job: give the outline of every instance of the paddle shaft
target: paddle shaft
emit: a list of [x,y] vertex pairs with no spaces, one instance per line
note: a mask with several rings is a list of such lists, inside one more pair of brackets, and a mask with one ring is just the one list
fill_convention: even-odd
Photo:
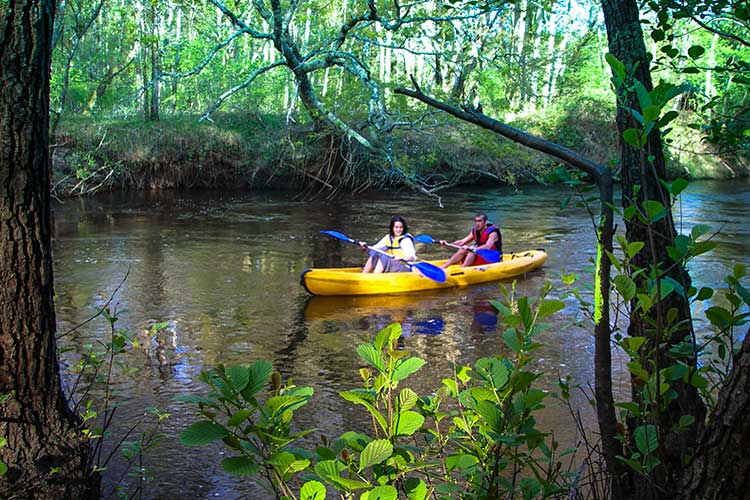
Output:
[[[444,270],[428,262],[420,262],[412,263],[398,258],[399,261],[404,263],[410,269],[414,266],[427,278],[440,282],[445,282],[447,278]],[[339,232],[331,230],[324,230],[320,233],[354,244],[362,246],[359,242]],[[374,248],[369,247],[366,243],[363,242],[364,247],[392,259],[396,259],[395,257],[384,251]]]
[[497,261],[501,258],[500,253],[496,250],[486,249],[482,249],[467,247],[462,247],[462,246],[446,242],[445,245],[453,248],[467,250],[478,255],[479,255],[488,260],[492,260]]

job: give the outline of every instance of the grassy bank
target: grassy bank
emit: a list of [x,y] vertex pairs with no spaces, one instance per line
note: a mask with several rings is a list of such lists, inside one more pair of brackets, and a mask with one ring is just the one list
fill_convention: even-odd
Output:
[[[112,189],[263,188],[332,191],[344,188],[363,189],[398,185],[398,176],[372,159],[359,156],[330,137],[314,134],[310,129],[296,125],[288,126],[282,117],[251,114],[218,114],[212,122],[198,123],[196,117],[168,117],[159,122],[136,120],[99,120],[80,118],[64,120],[59,127],[53,144],[54,191],[59,195],[77,195]],[[469,124],[452,121],[426,124],[417,131],[401,132],[394,136],[393,153],[398,166],[410,177],[433,183],[448,182],[458,184],[502,184],[540,181],[558,164],[552,159]],[[584,99],[541,114],[513,117],[511,124],[583,153],[597,161],[606,163],[617,157],[616,136],[610,107],[593,99]],[[671,175],[695,178],[724,178],[748,175],[747,163],[717,154],[695,138],[695,131],[679,126],[671,135],[673,141],[669,150],[669,168]]]

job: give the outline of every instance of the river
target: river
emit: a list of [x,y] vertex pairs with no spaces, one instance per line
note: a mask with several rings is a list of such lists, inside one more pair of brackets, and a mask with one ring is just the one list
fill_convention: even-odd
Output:
[[[407,192],[343,197],[333,200],[301,200],[284,193],[189,192],[121,193],[67,201],[54,207],[54,245],[57,328],[61,335],[83,322],[109,300],[118,317],[117,326],[131,332],[139,344],[120,358],[132,373],[118,370],[114,382],[118,407],[108,447],[151,406],[171,414],[161,428],[167,437],[146,456],[146,498],[231,498],[260,495],[252,481],[228,476],[220,468],[220,447],[184,448],[176,439],[180,431],[196,419],[191,406],[173,400],[175,396],[205,392],[197,374],[220,363],[245,363],[264,358],[297,384],[315,387],[314,401],[299,413],[301,427],[316,427],[328,436],[368,424],[361,410],[342,400],[336,393],[358,385],[356,346],[395,320],[404,327],[404,348],[428,361],[424,368],[406,382],[420,394],[430,394],[450,372],[449,361],[467,364],[480,357],[503,354],[502,328],[489,301],[502,297],[498,283],[384,299],[310,297],[298,282],[305,268],[359,266],[364,258],[355,246],[320,235],[319,230],[330,229],[373,242],[386,233],[391,214],[404,215],[412,233],[453,240],[468,234],[475,211],[483,211],[502,228],[505,251],[545,248],[550,256],[545,266],[517,282],[515,294],[536,295],[547,279],[559,289],[561,273],[577,273],[585,295],[593,266],[594,238],[590,216],[573,201],[561,209],[561,201],[571,194],[565,187],[523,186],[517,189],[463,190],[444,194],[442,210],[433,199]],[[718,248],[690,263],[694,285],[719,287],[736,262],[750,264],[750,186],[749,182],[693,182],[675,206],[675,220],[683,233],[698,223],[720,228]],[[545,372],[538,385],[554,392],[559,377],[570,376],[573,382],[586,387],[593,383],[593,338],[575,301],[566,299],[566,308],[551,319],[554,326],[538,338],[543,345],[533,367]],[[108,339],[109,327],[100,317],[63,336],[63,366],[71,366],[87,345]],[[578,440],[566,407],[550,398],[539,425],[554,432],[564,449]],[[121,460],[114,460],[104,473],[105,497],[124,472]],[[443,247],[420,245],[418,251],[421,258],[447,257]],[[575,391],[573,403],[593,425],[584,394]],[[170,325],[154,339],[146,333],[152,323],[165,321]],[[627,378],[619,360],[614,368],[620,380]],[[617,392],[627,395],[627,387],[620,382]]]

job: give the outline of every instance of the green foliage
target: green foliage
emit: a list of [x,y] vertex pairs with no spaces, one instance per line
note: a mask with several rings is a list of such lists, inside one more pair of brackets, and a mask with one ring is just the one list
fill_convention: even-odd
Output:
[[[538,498],[556,497],[568,490],[570,478],[562,471],[557,443],[538,429],[534,413],[542,409],[546,393],[532,387],[539,374],[528,370],[532,352],[540,346],[532,339],[544,326],[540,321],[565,307],[560,300],[547,298],[552,286],[547,283],[539,299],[525,297],[515,298],[513,290],[504,292],[506,301],[496,303],[508,328],[505,340],[513,353],[511,357],[481,358],[471,366],[453,365],[454,372],[433,395],[421,396],[401,384],[420,370],[424,361],[399,348],[400,325],[394,324],[380,331],[371,342],[357,346],[357,352],[366,367],[361,368],[362,387],[340,392],[342,398],[364,409],[372,419],[372,433],[348,431],[308,452],[293,445],[312,430],[293,433],[290,428],[294,412],[309,403],[313,390],[282,384],[267,362],[258,361],[251,365],[220,366],[199,376],[212,390],[206,395],[179,398],[196,405],[202,419],[190,425],[179,435],[182,443],[189,446],[221,441],[237,455],[221,462],[225,470],[232,474],[263,476],[278,498],[324,498],[326,483],[344,498],[383,499],[453,498],[460,492],[460,498],[503,498],[515,495]],[[264,390],[275,379],[270,391]]]
[[[746,267],[738,264],[726,279],[727,288],[718,293],[709,287],[687,289],[667,275],[666,265],[684,266],[691,260],[715,248],[711,227],[696,224],[688,234],[678,235],[666,250],[672,262],[638,264],[636,258],[645,245],[638,241],[627,241],[622,235],[617,238],[620,249],[619,256],[608,252],[608,257],[617,271],[612,280],[618,298],[616,308],[628,316],[642,318],[647,324],[646,336],[623,338],[619,333],[615,336],[619,345],[630,359],[627,363],[636,396],[632,402],[619,402],[614,405],[621,409],[621,420],[634,420],[639,423],[632,430],[632,434],[619,436],[627,453],[620,458],[627,464],[646,476],[661,464],[660,457],[665,433],[693,432],[694,417],[683,414],[673,429],[658,428],[653,424],[677,396],[681,386],[685,384],[695,387],[711,409],[715,406],[717,393],[732,366],[733,358],[738,349],[737,332],[750,321],[750,295],[742,280],[746,278]],[[677,309],[665,310],[663,316],[651,314],[654,309],[668,303],[671,294],[677,294],[692,303],[714,300],[714,305],[702,308],[714,331],[697,334],[695,340],[691,339],[683,321],[677,320]],[[630,206],[624,210],[617,210],[623,218],[647,224],[661,217],[670,208],[650,199],[643,207]],[[682,341],[673,344],[667,356],[659,362],[655,351],[662,349],[661,340],[673,338],[680,332],[686,336]],[[675,200],[687,186],[686,180],[663,184]]]
[[[117,450],[124,461],[124,466],[130,477],[137,480],[131,485],[121,482],[115,484],[111,493],[119,498],[129,498],[141,493],[149,472],[143,463],[144,457],[164,440],[165,434],[159,430],[170,415],[156,408],[146,408],[144,414],[130,425],[130,431],[116,444],[108,454],[102,454],[102,450],[109,435],[114,415],[117,409],[115,386],[119,378],[128,379],[136,370],[119,359],[134,347],[139,347],[139,341],[130,332],[117,327],[118,315],[106,306],[94,316],[102,315],[109,327],[109,339],[82,346],[84,350],[76,361],[70,360],[70,372],[74,377],[70,394],[70,405],[79,418],[79,431],[90,441],[92,462],[91,466],[92,472],[106,471]],[[143,335],[150,340],[156,337],[170,325],[165,322],[155,322]],[[63,347],[60,351],[61,357],[76,349]],[[133,435],[136,439],[126,439]],[[68,332],[59,335],[64,337]]]

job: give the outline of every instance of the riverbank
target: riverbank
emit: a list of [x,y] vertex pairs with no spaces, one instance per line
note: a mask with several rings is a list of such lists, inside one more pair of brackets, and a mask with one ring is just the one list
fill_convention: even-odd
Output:
[[[339,190],[351,191],[400,187],[404,177],[429,184],[478,185],[496,185],[541,182],[558,164],[552,159],[473,125],[453,121],[425,124],[419,130],[401,131],[393,135],[393,157],[401,171],[397,172],[330,137],[321,135],[304,126],[286,123],[283,116],[236,114],[217,114],[212,122],[199,122],[195,116],[167,117],[158,122],[77,118],[63,121],[58,128],[53,146],[53,193],[58,196],[83,195],[106,190],[134,189],[141,190],[211,188],[285,189],[332,194]],[[616,135],[610,112],[593,99],[576,103],[575,111],[516,117],[510,124],[576,150],[603,164],[617,156]],[[695,139],[696,132],[678,125],[672,133],[668,153],[669,176],[697,179],[723,179],[749,176],[750,168],[747,158],[720,154],[709,145]]]

